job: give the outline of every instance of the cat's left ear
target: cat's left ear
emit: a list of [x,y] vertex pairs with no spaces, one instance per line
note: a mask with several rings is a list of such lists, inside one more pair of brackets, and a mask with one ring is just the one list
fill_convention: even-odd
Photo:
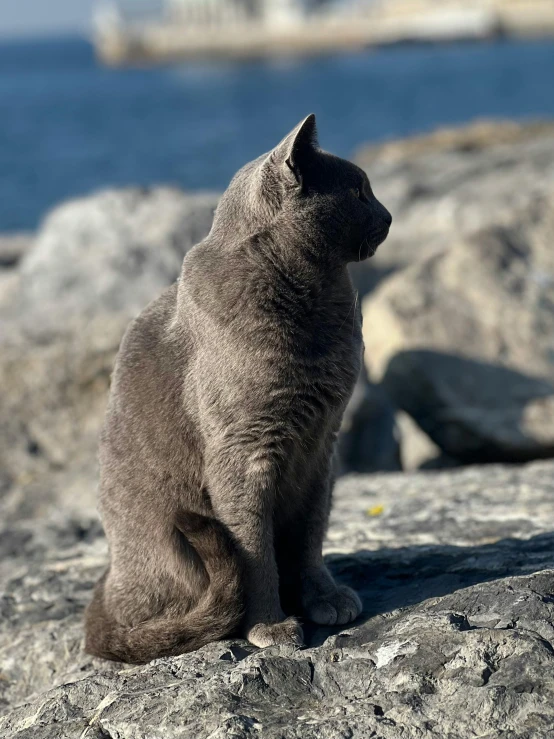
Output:
[[311,114],[297,125],[280,144],[276,147],[272,153],[274,160],[278,161],[285,169],[285,174],[295,179],[297,183],[301,185],[303,180],[303,172],[308,163],[310,157],[318,147],[316,121],[315,114]]

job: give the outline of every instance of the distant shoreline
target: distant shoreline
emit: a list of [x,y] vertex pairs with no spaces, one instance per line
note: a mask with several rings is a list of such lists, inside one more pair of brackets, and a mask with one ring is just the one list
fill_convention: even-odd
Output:
[[55,43],[72,41],[85,42],[93,45],[90,28],[82,30],[68,31],[59,32],[45,31],[43,32],[5,34],[0,33],[0,46],[40,43]]
[[523,4],[515,0],[499,0],[483,7],[456,2],[443,5],[431,3],[427,0],[414,0],[410,3],[397,2],[378,6],[372,11],[330,15],[316,14],[281,23],[268,19],[241,18],[229,23],[221,11],[202,23],[183,15],[151,17],[145,20],[113,16],[98,21],[92,38],[99,60],[110,66],[124,66],[136,64],[161,64],[173,61],[201,59],[247,60],[264,58],[311,57],[344,51],[349,52],[406,43],[447,43],[465,41],[484,41],[500,37],[517,38],[549,38],[554,36],[554,5],[548,0],[529,0]]

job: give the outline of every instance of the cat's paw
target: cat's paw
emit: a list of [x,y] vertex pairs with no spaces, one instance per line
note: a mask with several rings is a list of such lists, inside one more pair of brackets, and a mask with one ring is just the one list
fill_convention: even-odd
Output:
[[275,645],[290,644],[297,646],[303,646],[303,632],[298,622],[295,618],[291,617],[279,623],[271,624],[258,623],[248,630],[247,634],[247,638],[249,642],[258,647],[263,648]]
[[307,618],[313,622],[320,625],[344,625],[351,622],[357,618],[362,610],[362,604],[357,594],[350,588],[346,586],[337,586],[336,590],[330,593],[308,600],[304,605],[304,612]]

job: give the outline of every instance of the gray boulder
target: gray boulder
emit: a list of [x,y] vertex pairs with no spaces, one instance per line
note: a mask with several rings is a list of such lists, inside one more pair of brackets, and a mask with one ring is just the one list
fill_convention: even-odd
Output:
[[124,330],[132,318],[178,276],[185,252],[210,230],[217,195],[189,195],[165,187],[148,190],[109,191],[62,205],[47,218],[35,241],[4,288],[4,300],[0,301],[1,340],[0,353],[0,382],[4,391],[0,397],[0,464],[11,504],[4,509],[7,516],[17,516],[38,506],[45,515],[62,497],[77,509],[95,500],[95,466],[97,435],[103,416],[112,365]]
[[49,522],[28,520],[0,526],[0,735],[4,739],[171,739],[175,738],[360,739],[375,735],[390,739],[465,739],[469,736],[548,739],[554,723],[554,559],[554,462],[520,468],[506,467],[469,468],[454,472],[349,477],[339,484],[326,548],[328,565],[341,580],[359,589],[365,608],[358,622],[343,629],[306,628],[309,647],[298,651],[281,648],[258,650],[239,639],[211,644],[197,652],[136,667],[93,659],[82,653],[82,615],[94,582],[108,559],[99,523],[86,513],[77,516],[62,510]]
[[554,233],[554,188],[526,208],[511,213],[512,225],[492,228],[453,243],[450,248],[392,276],[376,292],[366,298],[363,306],[366,359],[371,375],[382,380],[394,403],[412,416],[437,445],[449,455],[466,462],[485,461],[522,461],[554,455]]
[[51,213],[39,232],[34,248],[29,251],[20,266],[21,286],[17,310],[28,335],[40,341],[46,336],[66,334],[81,330],[80,323],[103,314],[123,313],[132,317],[178,277],[184,256],[190,247],[205,237],[210,228],[218,198],[216,194],[186,194],[176,189],[159,187],[150,189],[112,190],[63,204]]
[[512,212],[527,208],[554,188],[554,124],[485,121],[458,128],[444,128],[430,134],[363,148],[355,159],[367,172],[378,196],[387,205],[393,216],[393,225],[388,239],[372,259],[360,266],[356,278],[359,284],[371,287],[391,273],[450,248],[453,242],[484,228],[512,224]]
[[0,235],[0,270],[10,268],[17,264],[23,256],[32,246],[34,239],[33,234],[25,232],[17,232],[12,234]]
[[396,419],[396,410],[382,386],[370,382],[365,367],[363,367],[344,415],[338,447],[338,471],[342,474],[349,472],[365,473],[383,471],[398,471],[403,469],[401,457],[399,434]]
[[[458,128],[444,128],[430,134],[363,148],[357,155],[357,161],[367,171],[377,194],[393,213],[393,225],[388,240],[371,260],[353,268],[353,278],[362,296],[371,293],[376,287],[399,271],[427,262],[433,257],[443,254],[478,231],[514,226],[514,214],[524,211],[531,212],[536,203],[554,190],[554,126],[550,123],[519,123],[498,121],[484,121]],[[434,454],[430,446],[435,444],[436,439],[425,442],[424,431],[419,432],[401,416],[396,420],[400,431],[401,456],[405,467],[450,465],[458,462],[448,454]],[[386,321],[366,328],[366,337],[371,331],[379,334],[373,343],[395,341],[395,326]],[[472,336],[457,337],[456,352],[472,357]],[[384,367],[371,374],[379,358],[367,357],[372,381],[380,380]],[[400,298],[408,322],[411,309],[409,296]],[[403,351],[403,338],[397,337],[397,351]],[[492,459],[506,459],[505,454],[493,455]],[[419,316],[421,309],[416,303],[414,309]],[[450,452],[458,453],[458,448],[449,448]],[[469,455],[469,459],[488,458]],[[429,348],[434,346],[432,336]]]

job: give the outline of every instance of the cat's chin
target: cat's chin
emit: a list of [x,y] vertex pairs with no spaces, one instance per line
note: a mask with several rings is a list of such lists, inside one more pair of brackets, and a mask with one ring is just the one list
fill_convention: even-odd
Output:
[[366,253],[362,256],[362,260],[360,261],[364,261],[372,257],[376,254],[379,244],[374,244],[376,245],[372,245],[368,246]]
[[387,238],[389,234],[390,229],[388,226],[384,226],[383,228],[375,239],[371,247],[372,251],[370,256],[373,256],[376,252],[379,246],[384,243]]
[[358,261],[364,261],[372,257],[376,254],[378,247],[387,239],[389,232],[389,228],[387,226],[376,234],[372,234],[371,241],[367,241],[363,249],[360,250]]

